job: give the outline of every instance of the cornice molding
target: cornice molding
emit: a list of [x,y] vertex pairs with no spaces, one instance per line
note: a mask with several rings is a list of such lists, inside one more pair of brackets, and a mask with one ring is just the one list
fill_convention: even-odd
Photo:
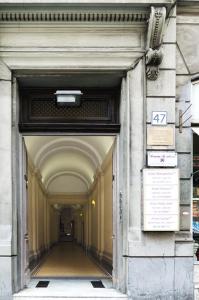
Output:
[[6,10],[2,10],[4,11],[0,11],[0,22],[70,22],[74,23],[81,22],[85,22],[92,23],[90,22],[101,23],[119,23],[146,22],[149,16],[147,12],[140,12],[136,10],[132,11],[133,12],[127,11],[110,10],[98,11],[90,11],[86,10],[84,11],[73,10],[75,11],[70,10],[50,11],[41,11],[29,10],[31,11],[23,10],[12,11]]
[[[45,5],[51,6],[55,6],[59,5],[66,6],[96,6],[100,7],[105,6],[119,6],[117,7],[126,6],[147,6],[147,7],[153,3],[154,7],[156,5],[164,5],[168,6],[174,4],[175,0],[126,0],[0,0],[0,5],[3,6],[12,6],[14,5],[23,7],[31,4],[33,6],[47,6]],[[193,3],[195,1],[193,0],[192,0]],[[180,1],[184,1],[186,0],[182,0]],[[189,1],[191,0],[187,0],[185,1]]]

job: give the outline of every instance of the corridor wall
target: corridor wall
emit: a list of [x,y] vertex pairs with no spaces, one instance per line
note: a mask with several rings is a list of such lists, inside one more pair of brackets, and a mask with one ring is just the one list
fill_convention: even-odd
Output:
[[58,211],[53,208],[50,204],[48,200],[48,196],[44,186],[42,182],[40,173],[34,166],[32,162],[28,156],[27,194],[28,210],[28,225],[29,247],[29,258],[30,262],[36,260],[54,244],[58,241],[59,237],[59,215]]
[[88,237],[90,233],[89,246],[91,252],[101,260],[104,260],[112,265],[112,233],[113,229],[112,224],[113,220],[112,215],[112,180],[113,176],[112,169],[112,149],[111,149],[102,164],[101,169],[97,171],[94,182],[90,190],[89,200],[89,204],[86,208],[88,215],[85,212],[85,222],[90,222],[90,228],[86,229]]
[[50,206],[50,246],[57,243],[59,240],[59,229],[60,219],[60,215],[59,211],[58,211],[52,206]]

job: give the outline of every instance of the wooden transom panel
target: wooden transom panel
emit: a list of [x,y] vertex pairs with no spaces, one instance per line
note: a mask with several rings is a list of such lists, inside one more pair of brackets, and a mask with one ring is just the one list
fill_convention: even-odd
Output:
[[56,100],[54,94],[58,89],[61,90],[61,88],[51,88],[53,89],[45,88],[25,88],[20,90],[20,115],[19,128],[21,132],[33,132],[31,131],[40,132],[46,131],[53,132],[51,131],[76,132],[104,132],[111,133],[119,132],[120,127],[119,120],[119,99],[118,95],[119,93],[118,89],[112,88],[103,90],[101,89],[80,89],[83,94],[81,98],[80,105],[71,107],[65,106],[57,106]]

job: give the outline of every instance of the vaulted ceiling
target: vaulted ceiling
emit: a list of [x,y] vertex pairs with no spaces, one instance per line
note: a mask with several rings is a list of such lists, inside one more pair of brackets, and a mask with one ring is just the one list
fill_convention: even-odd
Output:
[[42,181],[48,192],[53,194],[56,193],[86,193],[93,181],[96,171],[101,165],[112,145],[114,141],[114,137],[108,136],[25,136],[25,141],[28,153],[35,167],[41,171]]

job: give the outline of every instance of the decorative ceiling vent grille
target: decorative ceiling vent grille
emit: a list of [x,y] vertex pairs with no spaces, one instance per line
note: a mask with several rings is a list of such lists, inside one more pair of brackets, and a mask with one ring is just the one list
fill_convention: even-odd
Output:
[[31,118],[36,119],[55,118],[67,120],[74,120],[78,121],[79,120],[84,121],[101,119],[99,120],[110,120],[108,108],[108,101],[98,100],[89,101],[82,99],[80,106],[76,107],[59,107],[56,105],[54,100],[38,99],[40,100],[34,99],[31,103]]

